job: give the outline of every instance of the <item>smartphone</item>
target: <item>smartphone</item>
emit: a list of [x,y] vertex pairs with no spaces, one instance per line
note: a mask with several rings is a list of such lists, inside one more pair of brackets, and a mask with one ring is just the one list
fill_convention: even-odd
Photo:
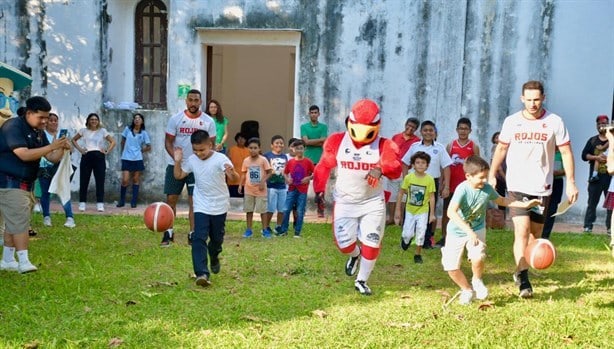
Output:
[[61,129],[59,133],[59,138],[66,137],[67,135],[67,129]]

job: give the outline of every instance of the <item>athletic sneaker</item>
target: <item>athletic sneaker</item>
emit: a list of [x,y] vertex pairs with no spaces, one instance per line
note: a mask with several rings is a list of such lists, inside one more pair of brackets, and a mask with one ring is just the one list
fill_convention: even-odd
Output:
[[275,231],[275,235],[279,237],[280,236],[286,236],[287,234],[288,233],[280,229],[279,227],[279,231],[276,227]]
[[52,225],[52,222],[50,216],[45,216],[43,219],[43,225],[49,227],[53,226]]
[[351,276],[355,275],[356,272],[358,267],[358,263],[357,263],[360,257],[360,253],[358,256],[354,257],[349,257],[349,258],[345,266],[345,271],[346,275]]
[[37,236],[37,232],[31,228],[30,228],[28,232],[28,235],[31,237]]
[[211,257],[211,261],[210,268],[212,273],[214,274],[218,274],[220,271],[221,267],[220,262],[218,257],[212,258],[214,257]]
[[168,230],[164,232],[163,238],[161,242],[160,247],[169,247],[174,240],[174,236],[171,237],[169,232]]
[[405,241],[402,236],[401,239],[401,246],[402,250],[406,251],[409,247],[411,244],[411,242],[413,238],[410,238],[409,242],[405,243]]
[[527,280],[526,282],[522,283],[521,284],[519,287],[519,296],[522,298],[532,298],[533,294],[532,286],[531,285],[529,281]]
[[301,238],[301,233],[299,232],[295,232],[294,234],[294,238]]
[[42,212],[42,209],[40,203],[37,202],[34,206],[33,208],[33,212],[38,213]]
[[372,294],[372,292],[371,290],[366,283],[366,281],[358,280],[356,280],[355,283],[355,289],[362,295],[368,296]]
[[196,278],[196,285],[203,287],[207,287],[211,285],[211,283],[208,278],[207,275],[201,275]]
[[105,208],[104,210],[104,203],[99,202],[98,204],[97,202],[96,208],[97,206],[97,211],[100,212],[104,212]]
[[513,280],[516,286],[520,286],[521,283],[520,278],[520,272],[514,272],[512,275]]
[[463,305],[467,305],[471,303],[474,297],[474,293],[473,290],[461,290],[461,292],[459,298],[459,304]]
[[421,255],[414,255],[414,262],[417,264],[422,264],[423,262]]
[[76,225],[73,217],[67,217],[64,226],[68,228],[72,228],[76,227]]
[[440,248],[444,246],[445,244],[445,238],[442,238],[436,242],[435,245],[436,248]]
[[83,211],[82,212],[86,210],[86,203],[84,202],[80,202],[78,206],[79,211]]
[[265,238],[270,239],[272,236],[271,230],[270,228],[266,228],[262,230],[262,236]]
[[278,225],[274,228],[274,231],[275,235],[279,236],[279,235],[283,234],[282,226]]
[[246,229],[245,233],[243,234],[243,238],[248,238],[252,237],[253,233],[251,229]]
[[191,246],[193,241],[192,238],[193,231],[190,231],[187,236],[187,241],[188,245],[190,245]]
[[37,271],[37,267],[33,265],[30,261],[25,261],[27,262],[20,262],[18,266],[18,269],[19,273],[23,274],[26,273],[33,272]]
[[17,261],[7,262],[3,261],[5,260],[1,260],[0,263],[0,270],[11,271],[18,271],[19,264]]
[[475,298],[479,300],[483,300],[487,298],[488,294],[488,290],[481,279],[472,279],[472,285],[473,289],[475,292]]

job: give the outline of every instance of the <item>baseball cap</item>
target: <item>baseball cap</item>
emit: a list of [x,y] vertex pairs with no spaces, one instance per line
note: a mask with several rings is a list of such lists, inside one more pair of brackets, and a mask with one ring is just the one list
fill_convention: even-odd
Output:
[[596,123],[609,123],[609,119],[607,115],[598,115],[596,119]]

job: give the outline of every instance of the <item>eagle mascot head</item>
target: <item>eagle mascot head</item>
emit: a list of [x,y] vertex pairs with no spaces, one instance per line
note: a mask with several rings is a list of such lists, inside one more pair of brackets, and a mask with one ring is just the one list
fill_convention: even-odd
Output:
[[378,105],[373,101],[369,99],[361,99],[352,106],[350,113],[346,120],[346,127],[351,138],[356,145],[364,145],[372,143],[378,136],[381,122]]

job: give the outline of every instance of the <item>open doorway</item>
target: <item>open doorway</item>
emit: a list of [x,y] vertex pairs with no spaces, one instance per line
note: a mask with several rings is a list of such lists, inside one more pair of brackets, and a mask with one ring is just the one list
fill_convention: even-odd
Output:
[[[295,125],[295,120],[298,116],[295,97],[297,92],[296,82],[297,61],[297,52],[301,34],[297,32],[264,31],[216,30],[201,30],[204,55],[204,70],[203,93],[207,100],[212,98],[218,100],[222,106],[225,115],[229,120],[227,146],[234,146],[234,135],[239,132],[243,121],[256,120],[259,124],[259,134],[264,152],[269,150],[271,137],[277,134],[281,135],[287,140],[294,136],[301,125]],[[279,40],[280,36],[287,40]]]

